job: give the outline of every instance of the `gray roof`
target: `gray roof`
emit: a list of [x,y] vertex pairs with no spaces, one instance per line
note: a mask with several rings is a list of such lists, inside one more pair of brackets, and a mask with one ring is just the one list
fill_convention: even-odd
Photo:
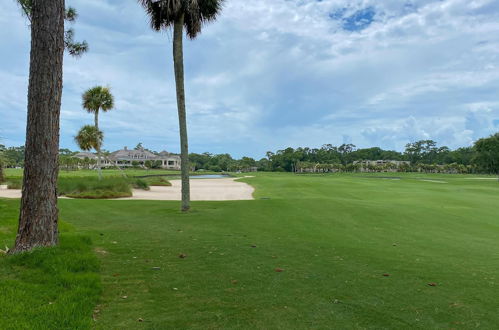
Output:
[[[166,151],[162,151],[157,155],[147,150],[143,149],[136,150],[123,149],[110,153],[108,157],[103,157],[113,161],[120,160],[136,160],[140,161],[151,160],[167,160],[176,159],[180,160],[180,155],[170,153]],[[96,153],[86,152],[81,152],[73,156],[82,159],[87,158],[92,159],[96,159],[97,157]]]
[[139,150],[132,150],[122,149],[124,150],[119,150],[114,152],[110,154],[110,158],[114,158],[118,160],[127,160],[131,159],[148,160],[156,159],[156,155],[148,151],[143,149]]
[[79,158],[83,159],[86,158],[92,159],[96,159],[97,157],[97,155],[93,153],[89,152],[80,152],[76,154],[73,156]]

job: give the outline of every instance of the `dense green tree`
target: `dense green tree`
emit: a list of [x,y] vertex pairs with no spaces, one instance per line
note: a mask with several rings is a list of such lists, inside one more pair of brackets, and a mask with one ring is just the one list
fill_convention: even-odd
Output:
[[4,148],[3,154],[4,158],[4,165],[7,167],[24,167],[25,149],[24,145],[19,147],[14,147]]
[[188,141],[186,117],[184,79],[183,48],[183,37],[184,27],[188,37],[194,40],[201,31],[203,24],[215,20],[221,10],[223,0],[138,0],[145,9],[150,18],[151,27],[157,31],[173,27],[173,54],[179,124],[181,151],[182,211],[188,211],[190,207],[189,164]]
[[475,142],[474,147],[476,153],[474,158],[474,162],[480,171],[492,174],[499,174],[499,132],[489,137],[480,139]]
[[434,162],[439,149],[437,147],[437,143],[432,140],[421,140],[413,143],[410,143],[406,145],[405,153],[404,153],[408,160],[413,164],[423,163],[426,164],[430,164]]
[[[85,110],[90,113],[94,113],[94,124],[97,131],[100,131],[99,126],[99,112],[101,111],[105,112],[109,111],[114,108],[114,98],[110,91],[109,87],[96,86],[85,91],[82,96],[82,105]],[[97,157],[97,164],[99,179],[102,179],[101,162],[101,146],[104,141],[100,141],[100,143],[96,145]],[[102,137],[102,133],[100,136]]]

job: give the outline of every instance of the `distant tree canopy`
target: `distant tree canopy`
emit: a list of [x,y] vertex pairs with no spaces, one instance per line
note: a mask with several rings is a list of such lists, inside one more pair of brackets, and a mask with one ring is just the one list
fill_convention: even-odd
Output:
[[480,170],[484,172],[491,173],[499,174],[499,132],[487,138],[483,138],[478,140],[474,145],[475,153],[473,161]]
[[[356,161],[371,160],[411,161],[411,166],[404,166],[403,171],[434,171],[438,167],[448,172],[457,173],[482,173],[499,174],[499,132],[489,137],[477,140],[474,146],[460,148],[452,150],[445,146],[440,147],[434,140],[422,140],[407,144],[403,152],[382,149],[377,147],[358,149],[354,144],[344,144],[337,147],[330,144],[325,144],[320,148],[299,147],[295,149],[290,147],[276,152],[268,151],[265,158],[258,160],[246,156],[235,160],[230,154],[192,153],[188,156],[192,167],[196,170],[203,170],[219,172],[224,171],[248,171],[256,169],[260,171],[277,171],[292,172],[305,165],[316,167],[323,170],[330,169],[349,171],[355,171],[357,168],[351,164]],[[3,155],[4,167],[16,167],[23,166],[24,156],[24,147],[6,147],[0,144],[0,151]],[[67,149],[60,149],[61,158],[64,158],[64,163],[72,167],[70,158],[77,153]],[[149,161],[144,165],[148,168],[158,168],[162,166],[159,162]],[[143,149],[158,154],[158,152],[144,148],[142,143],[138,143],[135,150]]]

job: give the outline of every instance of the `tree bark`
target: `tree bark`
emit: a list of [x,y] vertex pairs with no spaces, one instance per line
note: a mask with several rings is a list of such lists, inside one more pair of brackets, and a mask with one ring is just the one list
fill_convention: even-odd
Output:
[[183,52],[183,36],[184,14],[175,22],[174,27],[173,49],[174,69],[175,73],[176,89],[179,124],[181,151],[181,169],[182,201],[181,210],[185,212],[190,209],[190,196],[189,169],[188,141],[186,117],[185,100],[184,77]]
[[[99,145],[96,150],[97,152],[97,164],[99,180],[102,180],[101,160],[101,152],[100,145],[102,142],[103,141],[99,141]],[[98,131],[99,131],[98,118],[99,113],[99,109],[98,108],[95,112],[95,118],[94,116],[95,126],[97,130]]]
[[59,150],[59,128],[62,86],[62,73],[64,45],[64,22],[65,0],[32,0],[30,68],[28,94],[28,109],[27,120],[24,175],[18,232],[15,245],[11,252],[16,253],[28,251],[36,247],[57,245],[58,241],[58,219],[57,196],[58,160]]

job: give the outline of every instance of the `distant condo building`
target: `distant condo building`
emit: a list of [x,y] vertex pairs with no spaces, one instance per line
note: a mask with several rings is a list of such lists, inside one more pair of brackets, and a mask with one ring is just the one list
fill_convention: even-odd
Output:
[[[157,154],[151,152],[142,148],[135,150],[129,150],[126,146],[124,149],[113,152],[108,155],[101,157],[103,167],[117,166],[120,167],[145,166],[146,161],[156,162],[161,162],[161,167],[165,169],[180,170],[181,159],[179,155],[170,153],[166,151],[163,151]],[[98,156],[94,153],[88,152],[81,152],[73,156],[80,159],[84,159],[86,158],[95,160]]]
[[362,166],[380,166],[389,164],[392,165],[399,167],[403,165],[407,165],[410,166],[410,161],[406,161],[388,160],[363,160],[359,161],[354,161],[353,164],[354,165],[360,164]]

